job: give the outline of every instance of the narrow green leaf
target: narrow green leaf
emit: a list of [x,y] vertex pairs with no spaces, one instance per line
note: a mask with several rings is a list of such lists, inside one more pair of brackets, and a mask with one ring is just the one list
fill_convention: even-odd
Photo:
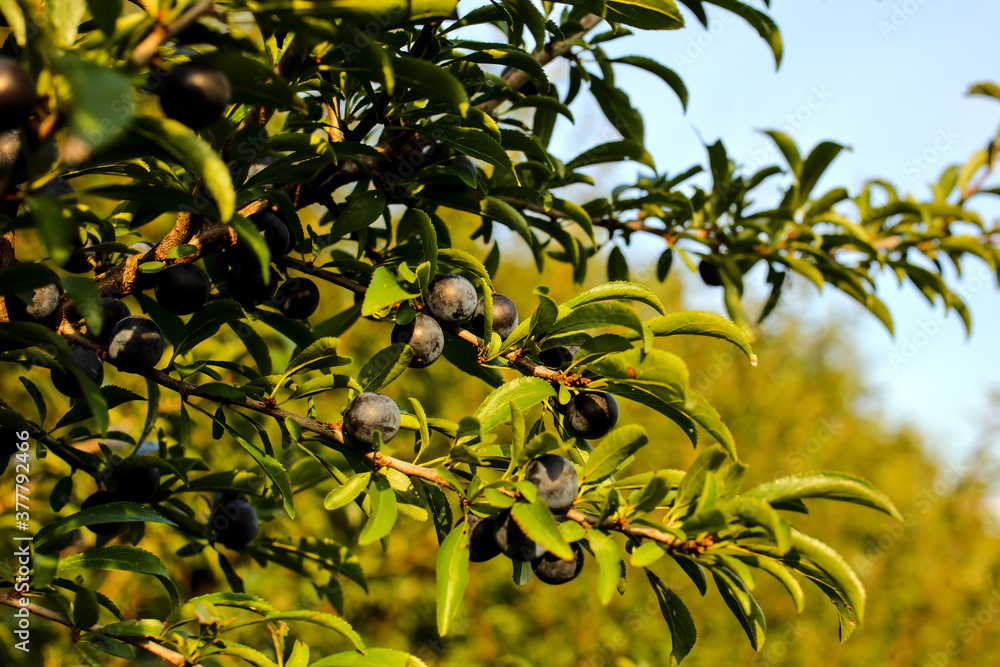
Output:
[[451,530],[440,547],[437,560],[437,627],[439,635],[443,637],[447,635],[451,623],[459,607],[469,579],[469,553],[468,544],[469,540],[468,523],[464,521]]
[[397,515],[397,506],[395,494],[386,475],[376,474],[369,486],[370,510],[369,519],[359,535],[358,544],[364,546],[377,541],[388,535],[396,521]]

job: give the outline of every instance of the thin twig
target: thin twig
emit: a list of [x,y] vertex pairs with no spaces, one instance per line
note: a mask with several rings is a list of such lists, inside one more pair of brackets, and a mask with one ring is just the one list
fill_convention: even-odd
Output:
[[[165,647],[148,638],[126,637],[109,636],[142,649],[154,655],[175,667],[200,667],[200,665],[188,661],[183,655]],[[0,604],[17,609],[24,609],[32,614],[63,625],[70,628],[74,627],[72,622],[61,614],[32,603],[23,604],[21,599],[9,593],[0,595]],[[105,627],[101,625],[95,625],[85,629],[89,632],[101,632]]]

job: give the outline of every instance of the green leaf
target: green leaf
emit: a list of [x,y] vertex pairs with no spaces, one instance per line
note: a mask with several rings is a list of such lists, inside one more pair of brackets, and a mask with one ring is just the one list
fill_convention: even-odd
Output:
[[766,621],[762,611],[742,580],[724,568],[713,569],[713,577],[723,599],[737,619],[747,635],[753,649],[759,652],[763,645],[766,633]]
[[976,95],[984,96],[994,98],[1000,100],[1000,86],[991,82],[981,82],[971,86],[966,94],[971,96]]
[[462,522],[451,531],[440,546],[437,561],[437,627],[440,637],[445,636],[454,617],[457,612],[469,580],[469,534],[467,522]]
[[367,190],[350,198],[340,214],[333,223],[328,235],[332,239],[338,239],[353,233],[366,229],[382,217],[387,204],[385,196],[379,190]]
[[101,629],[101,633],[117,637],[157,637],[161,635],[164,625],[162,621],[155,619],[148,618],[142,619],[122,621],[106,625]]
[[[608,21],[625,24],[646,30],[674,30],[684,26],[684,19],[673,0],[607,0],[606,3],[599,0],[587,0],[578,3],[594,13],[605,16]],[[602,5],[606,7],[606,14],[600,10]]]
[[[179,593],[162,562],[154,555],[144,550],[128,546],[112,546],[108,547],[95,548],[59,559],[57,573],[75,569],[93,569],[122,571],[153,575],[161,582],[166,589],[174,606],[179,603]],[[113,505],[135,505],[131,503],[112,503],[88,511],[107,508]]]
[[0,271],[0,297],[25,292],[52,284],[56,284],[60,282],[58,275],[48,267],[40,263],[28,262],[17,262]]
[[522,499],[514,504],[511,510],[511,516],[527,537],[534,541],[553,554],[562,559],[569,560],[573,558],[572,549],[562,536],[550,511],[541,498],[536,497],[533,502],[526,502]]
[[397,506],[395,494],[386,475],[376,474],[369,486],[370,514],[368,521],[362,530],[358,538],[358,544],[364,546],[377,541],[389,534],[397,518]]
[[[700,311],[670,313],[652,318],[646,322],[646,326],[651,330],[654,336],[691,335],[712,337],[727,341],[738,347],[750,360],[755,367],[758,359],[752,350],[750,341],[742,329],[726,318],[718,314]],[[637,335],[627,332],[624,337],[634,340],[639,339]]]
[[402,56],[392,62],[393,70],[397,79],[406,83],[410,86],[420,90],[431,98],[444,100],[457,106],[461,116],[465,117],[469,109],[470,104],[468,96],[462,83],[448,70],[423,59],[406,56]]
[[488,196],[480,202],[480,214],[503,224],[519,235],[527,242],[529,246],[534,245],[534,239],[527,222],[522,214],[510,204],[496,197]]
[[299,353],[291,360],[286,368],[282,381],[286,378],[305,371],[325,366],[341,365],[348,362],[345,358],[339,357],[336,353],[340,340],[333,337],[325,337],[315,341]]
[[399,302],[414,298],[419,295],[407,292],[400,286],[389,270],[384,267],[378,267],[374,271],[362,305],[362,315],[370,316]]
[[805,203],[822,175],[841,151],[845,149],[843,145],[828,141],[825,141],[816,146],[810,153],[803,164],[799,181],[798,205]]
[[611,124],[624,138],[640,143],[644,143],[644,125],[642,117],[638,111],[632,107],[628,93],[612,85],[604,79],[592,78],[590,84],[591,91],[606,118]]
[[99,616],[99,605],[95,592],[86,588],[82,588],[77,591],[74,601],[73,610],[73,628],[86,630],[97,624]]
[[116,68],[82,60],[77,55],[66,52],[52,55],[52,61],[57,70],[64,76],[73,92],[72,97],[73,101],[65,120],[71,137],[83,145],[90,154],[103,146],[128,124],[132,116],[132,94],[128,78]]
[[631,565],[635,567],[640,567],[644,568],[654,563],[666,555],[666,551],[663,546],[658,543],[653,541],[649,541],[634,549],[631,555]]
[[363,640],[347,621],[334,615],[315,611],[297,610],[271,613],[262,618],[249,621],[241,624],[230,626],[230,630],[249,626],[261,623],[274,623],[278,621],[300,621],[314,624],[339,633],[350,641],[358,651],[365,651],[365,646]]
[[657,61],[643,56],[627,56],[611,60],[611,62],[628,64],[637,67],[657,76],[661,79],[673,90],[680,100],[683,108],[686,110],[688,102],[688,92],[681,77],[674,71]]
[[120,0],[87,0],[86,4],[97,26],[103,33],[109,37],[113,34],[122,6]]
[[504,384],[492,392],[476,411],[475,416],[479,419],[483,433],[489,432],[504,422],[511,418],[511,402],[515,403],[519,409],[525,410],[555,394],[550,382],[538,377],[521,377]]
[[758,556],[736,555],[738,559],[751,566],[763,570],[778,580],[785,588],[792,598],[798,613],[803,613],[805,606],[805,597],[802,587],[789,568],[777,561],[765,556]]
[[654,161],[641,142],[625,139],[618,141],[604,143],[586,150],[578,155],[567,163],[566,167],[571,170],[591,165],[626,161],[631,160],[655,169]]
[[770,47],[776,64],[776,68],[780,66],[783,53],[783,43],[779,29],[772,19],[766,14],[738,0],[704,0],[733,12],[742,18],[757,31],[760,36]]
[[413,350],[409,345],[402,343],[396,343],[380,351],[367,362],[358,375],[358,381],[364,392],[378,392],[397,378],[407,369],[414,354]]
[[324,499],[324,508],[328,510],[335,510],[348,504],[360,495],[369,484],[372,475],[371,471],[357,474],[352,477],[344,484],[330,491]]
[[637,301],[653,307],[661,315],[665,313],[663,305],[652,290],[642,284],[621,281],[617,281],[604,284],[586,291],[563,304],[563,306],[575,309],[587,304],[603,301]]
[[647,569],[646,573],[657,599],[662,614],[667,623],[670,630],[670,649],[671,665],[678,665],[691,651],[697,641],[697,632],[689,611],[677,595],[669,588],[654,574]]
[[617,428],[604,438],[598,446],[590,455],[580,474],[581,483],[596,483],[616,473],[628,459],[649,441],[644,430],[641,426],[630,424]]
[[622,569],[621,553],[618,545],[611,536],[596,529],[590,529],[587,534],[588,541],[598,563],[599,571],[598,591],[600,600],[603,605],[609,604],[618,585]]
[[448,125],[435,125],[430,128],[432,136],[450,146],[459,152],[469,157],[487,162],[506,172],[513,178],[515,182],[519,183],[510,158],[500,143],[481,130],[472,128]]
[[355,652],[344,652],[331,655],[313,663],[310,667],[429,667],[426,663],[414,656],[394,649],[378,648],[367,649],[366,655]]
[[[66,412],[53,429],[55,430],[77,422],[92,418],[98,418],[99,431],[103,432],[107,429],[108,410],[127,402],[146,399],[139,395],[124,388],[110,385],[100,388],[100,391],[88,392],[88,400],[76,402],[70,410]],[[90,380],[80,374],[77,379],[83,378],[91,387],[96,386]]]
[[220,213],[220,222],[229,222],[235,211],[235,193],[228,168],[217,152],[190,129],[179,122],[171,119],[159,119],[148,117],[135,118],[131,128],[134,133],[154,143],[171,155],[183,165],[201,176],[205,186],[212,195]]
[[761,485],[743,494],[746,497],[764,499],[772,505],[809,498],[823,498],[862,505],[873,508],[885,513],[901,522],[903,517],[889,498],[864,479],[841,473],[831,472],[814,472],[787,476]]
[[770,137],[784,157],[789,169],[798,182],[800,178],[802,167],[802,159],[799,151],[793,140],[784,133],[775,130],[763,131],[763,133]]
[[803,574],[827,594],[837,609],[840,619],[840,639],[844,642],[863,621],[866,603],[866,593],[860,580],[841,555],[824,543],[792,529],[792,549],[784,556],[777,555],[774,550],[761,546],[754,546],[753,550],[764,554],[777,556],[783,564]]

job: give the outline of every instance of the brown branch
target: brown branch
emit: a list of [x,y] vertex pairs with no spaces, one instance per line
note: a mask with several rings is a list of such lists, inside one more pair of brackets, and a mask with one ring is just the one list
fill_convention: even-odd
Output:
[[364,294],[366,290],[364,286],[356,282],[345,276],[322,269],[317,268],[311,263],[286,256],[279,259],[279,263],[284,267],[293,269],[313,276],[345,288],[359,294]]
[[230,399],[209,394],[198,394],[198,387],[174,378],[159,370],[153,370],[143,374],[158,384],[179,393],[182,397],[195,396],[208,399],[218,403],[245,408],[281,420],[290,419],[296,422],[302,429],[316,434],[353,450],[373,463],[373,467],[386,467],[394,469],[407,475],[421,478],[441,486],[451,488],[449,484],[432,469],[413,464],[409,462],[359,447],[344,439],[341,424],[330,424],[311,419],[276,407],[268,403],[248,398],[240,400]]
[[[140,648],[177,667],[201,667],[199,665],[188,661],[183,655],[161,645],[149,638],[125,637],[115,637],[111,635],[106,635]],[[25,604],[21,602],[20,598],[10,593],[0,594],[0,604],[17,609],[25,609],[32,614],[60,624],[70,628],[74,627],[70,620],[58,612],[30,603]],[[94,625],[84,630],[91,632],[101,632],[105,626],[99,625]]]
[[137,66],[145,66],[151,61],[160,47],[169,39],[178,34],[212,8],[215,0],[199,0],[169,25],[165,25],[158,22],[150,33],[133,49],[132,60]]
[[[557,58],[567,55],[575,43],[581,39],[594,27],[602,21],[601,17],[590,13],[580,21],[583,30],[560,42],[551,42],[536,50],[532,55],[543,67]],[[510,89],[515,91],[527,84],[530,78],[523,70],[511,69],[504,76],[505,82]],[[500,98],[495,98],[476,105],[479,109],[487,113],[492,113],[504,100]]]

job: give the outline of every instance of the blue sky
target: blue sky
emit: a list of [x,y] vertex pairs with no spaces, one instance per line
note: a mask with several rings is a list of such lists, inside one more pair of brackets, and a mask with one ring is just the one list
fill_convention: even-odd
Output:
[[[995,0],[913,0],[886,2],[871,0],[773,0],[771,14],[784,34],[784,61],[776,73],[770,50],[742,20],[712,7],[712,30],[707,32],[688,14],[690,29],[636,35],[607,45],[610,55],[640,54],[656,58],[682,74],[691,95],[687,114],[659,78],[624,66],[617,67],[618,82],[646,118],[647,142],[660,170],[675,173],[706,159],[703,145],[722,137],[735,161],[754,168],[781,161],[760,129],[781,128],[804,150],[827,138],[851,145],[819,183],[818,192],[842,185],[855,192],[868,177],[885,177],[902,190],[925,196],[927,186],[951,163],[961,163],[994,136],[1000,123],[1000,103],[963,94],[972,82],[1000,79],[995,31],[1000,23],[1000,3]],[[829,289],[820,295],[811,287],[801,287],[794,305],[805,317],[842,322],[861,355],[873,390],[870,403],[897,423],[916,423],[946,459],[960,459],[970,451],[987,410],[989,392],[999,388],[1000,348],[994,343],[1000,326],[1000,292],[983,266],[970,263],[957,288],[973,312],[973,334],[968,340],[956,315],[945,318],[912,288],[900,289],[891,274],[881,278],[878,286],[896,321],[895,339],[855,303]],[[573,107],[578,124],[561,123],[552,149],[567,159],[585,148],[615,137],[592,103],[583,99]],[[722,311],[721,295],[691,279],[690,306]],[[998,220],[1000,198],[983,196],[977,209],[990,220]],[[647,252],[654,254],[661,246],[651,239]],[[482,3],[465,1],[459,6],[464,10]]]

